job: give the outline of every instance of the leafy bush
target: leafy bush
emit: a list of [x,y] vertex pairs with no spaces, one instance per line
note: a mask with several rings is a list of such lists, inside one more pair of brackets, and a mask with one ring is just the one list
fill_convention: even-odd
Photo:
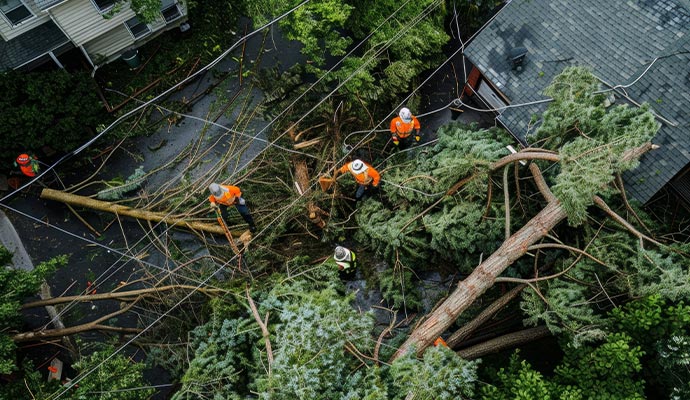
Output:
[[36,152],[44,146],[63,152],[71,151],[91,136],[92,132],[88,127],[94,127],[103,122],[106,117],[104,109],[97,96],[92,78],[85,72],[69,74],[63,70],[59,71],[23,73],[11,70],[0,74],[0,91],[5,94],[0,100],[0,107],[3,122],[0,126],[0,135],[3,139],[3,149],[0,155],[3,165],[10,166],[17,155],[23,152]]

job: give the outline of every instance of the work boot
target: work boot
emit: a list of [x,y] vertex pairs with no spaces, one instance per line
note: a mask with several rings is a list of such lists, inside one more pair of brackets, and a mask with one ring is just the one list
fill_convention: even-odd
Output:
[[249,226],[249,229],[252,234],[255,234],[257,229],[256,230],[256,226],[252,224],[252,225]]

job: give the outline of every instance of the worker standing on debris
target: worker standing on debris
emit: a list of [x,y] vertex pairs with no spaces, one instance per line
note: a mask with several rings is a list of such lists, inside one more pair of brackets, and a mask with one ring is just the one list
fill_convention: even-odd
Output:
[[22,173],[26,176],[34,178],[39,171],[39,164],[37,159],[33,156],[23,153],[18,156],[15,161],[14,165],[19,167]]
[[410,144],[412,132],[415,131],[415,134],[414,138],[416,142],[419,142],[421,138],[420,133],[420,129],[421,129],[419,121],[411,112],[408,108],[403,107],[399,112],[399,116],[392,119],[390,129],[392,136],[392,140],[394,145],[402,149],[406,148]]
[[356,258],[355,253],[350,250],[346,248],[341,246],[336,246],[334,254],[334,258],[339,270],[345,273],[355,272],[356,267]]
[[341,174],[349,171],[352,175],[358,184],[358,187],[355,193],[355,200],[357,201],[361,200],[364,195],[372,185],[377,190],[380,182],[380,174],[370,165],[358,159],[357,159],[342,166],[339,170]]
[[227,210],[229,206],[234,206],[249,226],[250,233],[256,233],[256,227],[245,201],[241,196],[242,194],[239,188],[235,186],[225,185],[220,185],[215,182],[208,186],[211,193],[209,199],[212,208],[220,207],[219,208],[227,228],[228,214]]

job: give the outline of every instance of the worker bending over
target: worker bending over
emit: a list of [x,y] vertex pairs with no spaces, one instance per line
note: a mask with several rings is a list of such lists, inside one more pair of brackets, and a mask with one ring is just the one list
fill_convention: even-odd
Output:
[[14,164],[19,167],[21,171],[25,176],[30,177],[35,177],[39,170],[39,165],[38,160],[34,157],[25,153],[19,155],[16,159]]
[[211,193],[209,199],[212,208],[219,207],[224,222],[228,227],[228,212],[227,210],[229,206],[234,206],[249,226],[250,232],[255,233],[256,227],[245,201],[241,196],[242,194],[239,188],[235,186],[225,185],[220,185],[215,182],[208,186]]
[[356,258],[355,253],[350,250],[346,248],[341,246],[336,246],[334,254],[334,258],[339,270],[345,273],[349,273],[353,272],[356,268]]
[[358,184],[358,187],[355,193],[355,200],[357,201],[361,200],[364,195],[369,189],[370,185],[377,189],[380,182],[380,174],[370,165],[358,159],[357,159],[342,166],[339,170],[341,174],[349,171],[352,175]]
[[421,138],[420,133],[420,124],[418,120],[411,112],[408,108],[402,108],[399,113],[399,116],[394,118],[391,122],[390,128],[393,144],[401,149],[406,148],[411,142],[411,135],[414,130],[415,134],[414,138],[416,142],[419,142]]

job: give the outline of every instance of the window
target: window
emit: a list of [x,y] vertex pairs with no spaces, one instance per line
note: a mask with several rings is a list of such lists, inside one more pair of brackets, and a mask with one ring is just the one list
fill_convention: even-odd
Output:
[[100,12],[104,12],[109,10],[114,6],[115,2],[115,0],[92,0],[95,5]]
[[165,19],[166,23],[167,23],[171,22],[181,17],[181,14],[177,4],[175,4],[161,11]]
[[33,17],[32,12],[23,4],[21,0],[0,0],[0,10],[5,16],[11,24],[16,25],[28,19]]
[[151,31],[147,24],[140,22],[137,17],[133,17],[125,22],[126,25],[135,39],[142,37],[151,32]]
[[171,22],[175,20],[180,17],[181,17],[181,13],[177,4],[175,0],[162,0],[162,5],[161,12],[166,22],[167,23]]

